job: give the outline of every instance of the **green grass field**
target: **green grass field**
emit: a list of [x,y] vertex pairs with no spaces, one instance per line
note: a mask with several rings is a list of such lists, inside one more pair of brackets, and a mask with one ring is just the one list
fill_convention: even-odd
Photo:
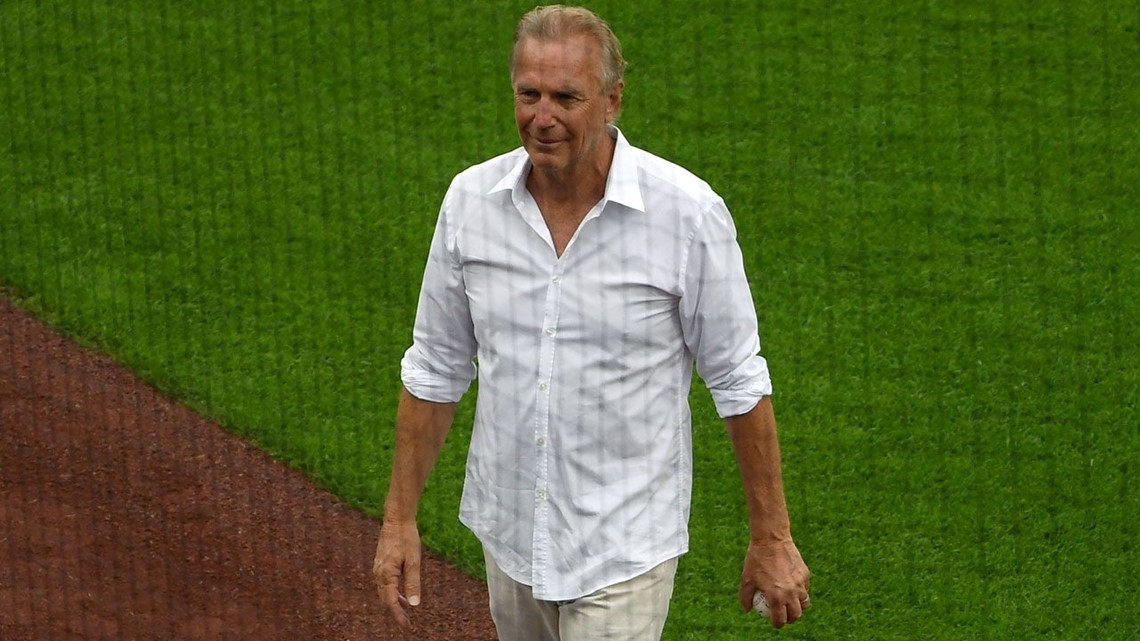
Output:
[[[815,575],[812,612],[779,636],[801,639],[1124,639],[1140,634],[1136,585],[1140,463],[1140,14],[1134,2],[657,2],[588,2],[613,23],[630,61],[621,127],[632,142],[691,168],[719,189],[737,218],[775,381],[789,501],[798,542]],[[199,2],[10,0],[0,5],[0,288],[77,339],[114,355],[164,390],[297,467],[362,510],[378,516],[389,471],[400,356],[410,340],[416,294],[439,201],[453,173],[516,145],[505,62],[514,22],[530,5],[518,2]],[[739,639],[777,636],[735,606],[736,583],[746,538],[743,501],[729,443],[702,387],[693,396],[696,450],[692,552],[682,562],[667,639]],[[425,543],[477,576],[482,568],[477,544],[455,518],[473,402],[466,399],[420,513]]]

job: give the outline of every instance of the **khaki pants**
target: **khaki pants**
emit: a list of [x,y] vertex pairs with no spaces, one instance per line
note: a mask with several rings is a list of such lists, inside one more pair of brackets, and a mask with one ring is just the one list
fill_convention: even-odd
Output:
[[543,601],[534,599],[530,586],[516,582],[501,571],[490,555],[485,552],[491,613],[501,641],[659,641],[668,612],[677,564],[676,558],[667,561],[639,576],[572,601]]

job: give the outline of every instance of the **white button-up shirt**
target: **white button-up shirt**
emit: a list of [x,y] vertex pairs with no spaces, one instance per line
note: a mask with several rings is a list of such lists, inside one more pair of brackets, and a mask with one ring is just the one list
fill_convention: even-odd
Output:
[[478,396],[460,515],[509,577],[532,586],[536,599],[571,600],[634,576],[687,551],[692,471],[692,446],[688,400],[694,360],[721,416],[744,414],[771,391],[767,365],[761,356],[755,311],[731,217],[722,199],[703,181],[676,165],[631,146],[615,128],[616,147],[603,199],[590,211],[559,258],[537,204],[525,187],[530,164],[522,148],[470,168],[455,177],[444,199],[427,261],[411,346],[402,360],[402,382],[413,396],[435,402],[459,401],[478,371]]

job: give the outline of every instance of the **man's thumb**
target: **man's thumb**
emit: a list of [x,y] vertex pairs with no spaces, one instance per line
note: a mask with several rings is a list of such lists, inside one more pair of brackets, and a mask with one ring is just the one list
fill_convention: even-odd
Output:
[[418,563],[410,563],[405,569],[406,574],[405,579],[405,587],[406,595],[409,605],[414,607],[419,605],[421,600],[420,568]]

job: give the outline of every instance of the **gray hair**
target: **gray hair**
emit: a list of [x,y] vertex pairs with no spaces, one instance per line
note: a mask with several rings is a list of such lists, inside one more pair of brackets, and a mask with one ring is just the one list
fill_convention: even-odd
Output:
[[593,39],[601,47],[601,77],[603,92],[609,92],[621,81],[627,64],[622,55],[621,45],[609,25],[597,15],[585,8],[559,5],[538,6],[525,15],[517,25],[510,63],[511,76],[513,80],[517,60],[523,41],[529,38],[548,41],[559,41],[575,35],[584,35]]

